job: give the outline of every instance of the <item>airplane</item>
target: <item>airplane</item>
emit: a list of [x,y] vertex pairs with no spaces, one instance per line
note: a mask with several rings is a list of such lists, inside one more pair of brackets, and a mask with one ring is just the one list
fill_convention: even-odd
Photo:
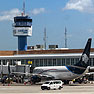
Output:
[[74,79],[82,77],[84,75],[89,72],[90,66],[89,65],[90,51],[91,47],[91,43],[92,39],[90,38],[89,38],[86,45],[84,50],[80,58],[79,62],[73,65],[63,66],[49,66],[39,67],[35,67],[33,71],[32,82],[36,83],[37,82],[39,81],[40,82],[43,77],[54,79],[58,79],[64,81],[65,85],[66,84],[70,83],[68,82]]

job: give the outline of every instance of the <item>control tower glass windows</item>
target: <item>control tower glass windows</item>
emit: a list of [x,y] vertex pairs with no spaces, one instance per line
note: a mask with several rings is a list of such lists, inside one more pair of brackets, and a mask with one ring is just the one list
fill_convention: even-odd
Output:
[[32,26],[32,22],[31,22],[19,21],[21,22],[16,22],[15,25],[15,27],[31,27]]
[[17,27],[31,27],[32,25],[32,19],[27,16],[25,17],[21,16],[23,17],[15,17],[14,20],[14,26]]

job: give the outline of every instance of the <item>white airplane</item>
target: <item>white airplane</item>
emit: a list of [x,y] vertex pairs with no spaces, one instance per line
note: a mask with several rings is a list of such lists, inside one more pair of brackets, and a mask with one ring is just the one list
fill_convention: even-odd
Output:
[[75,79],[75,78],[79,78],[84,75],[86,74],[84,73],[88,73],[90,67],[89,67],[88,63],[89,63],[90,52],[91,44],[91,40],[93,39],[89,38],[86,45],[81,57],[78,63],[74,64],[75,65],[63,66],[52,66],[38,67],[34,68],[33,73],[32,79],[33,77],[32,81],[35,82],[40,81],[42,77],[45,77],[55,79],[59,79],[65,82],[65,83],[69,83],[69,81]]

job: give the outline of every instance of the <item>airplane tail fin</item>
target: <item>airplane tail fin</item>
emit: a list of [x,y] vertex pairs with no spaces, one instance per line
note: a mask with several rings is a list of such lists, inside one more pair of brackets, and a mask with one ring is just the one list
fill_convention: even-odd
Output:
[[89,38],[86,45],[81,57],[78,63],[73,66],[77,66],[87,68],[87,67],[89,64],[90,52],[91,47],[91,43],[92,39],[90,38]]

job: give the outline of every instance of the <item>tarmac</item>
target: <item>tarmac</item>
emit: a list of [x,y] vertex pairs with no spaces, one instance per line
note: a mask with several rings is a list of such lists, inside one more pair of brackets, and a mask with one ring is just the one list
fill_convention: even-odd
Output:
[[26,85],[26,86],[22,84],[16,85],[9,85],[11,86],[5,85],[7,86],[0,85],[0,94],[7,94],[5,93],[10,94],[34,94],[32,93],[37,94],[45,94],[43,93],[50,94],[94,94],[94,84],[89,84],[91,83],[87,84],[78,84],[66,85],[65,84],[61,90],[41,90],[41,85]]

